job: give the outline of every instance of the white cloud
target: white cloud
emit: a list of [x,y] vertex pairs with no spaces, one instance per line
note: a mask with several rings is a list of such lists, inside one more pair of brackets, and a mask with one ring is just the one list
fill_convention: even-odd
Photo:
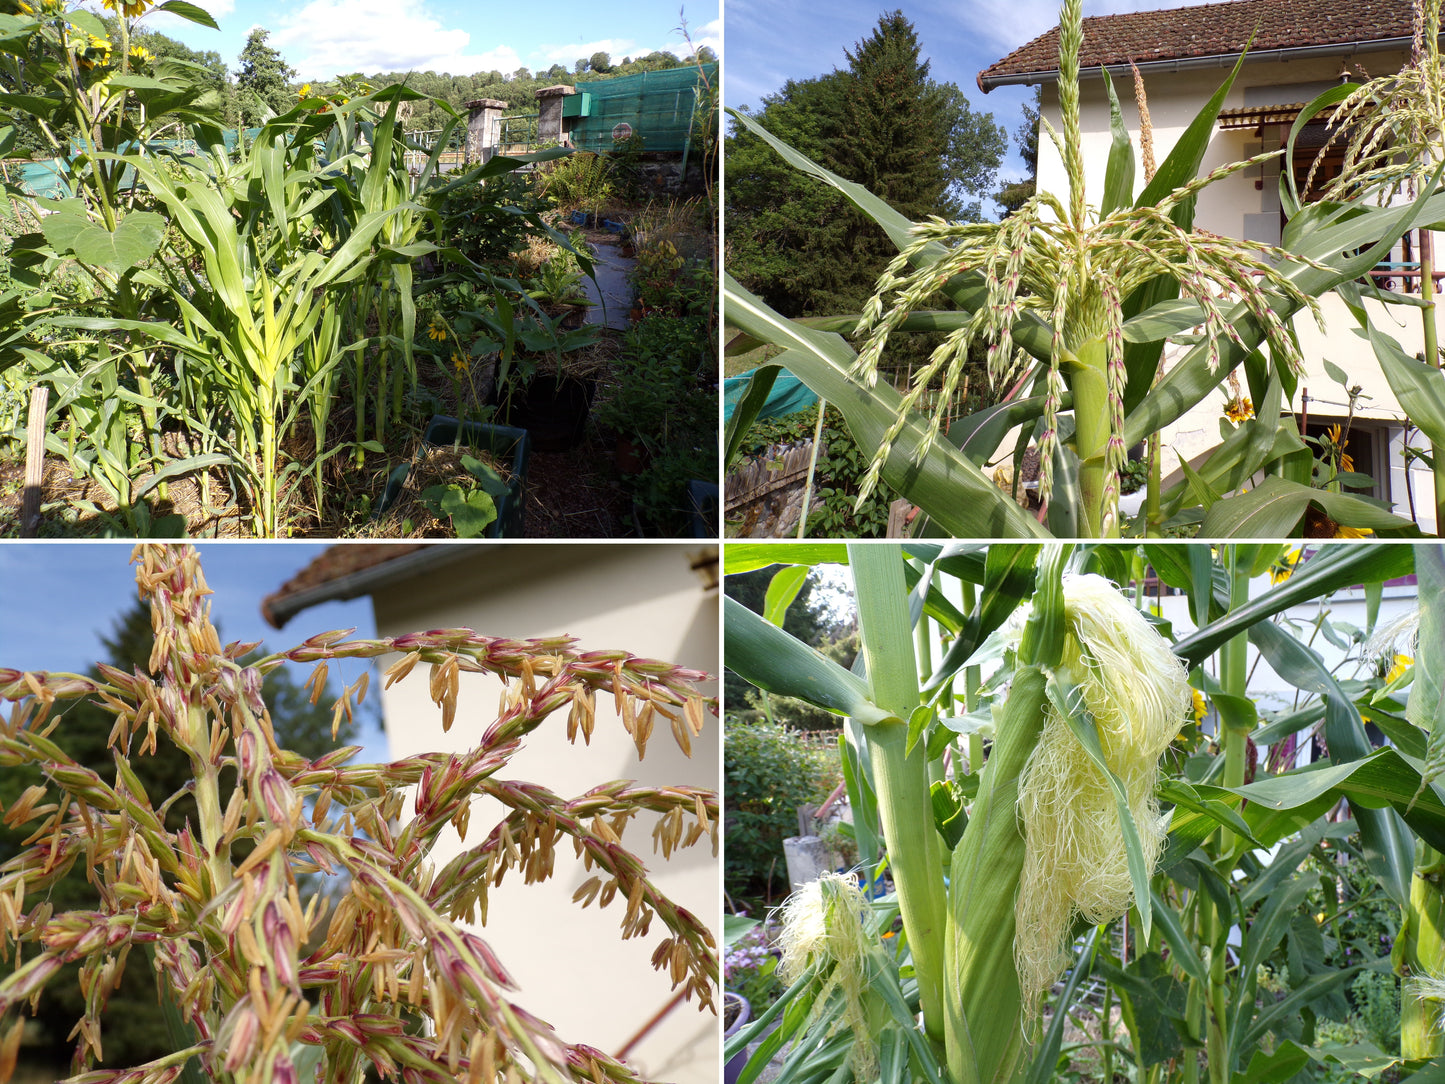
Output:
[[576,60],[589,58],[599,52],[607,53],[613,63],[618,63],[625,57],[635,57],[645,55],[654,50],[639,47],[634,39],[599,39],[591,42],[580,42],[557,45],[543,44],[532,54],[538,58],[538,66],[544,70],[553,64],[562,64],[570,69]]
[[425,70],[463,74],[492,70],[510,73],[522,64],[516,51],[507,45],[478,53],[469,53],[470,36],[465,30],[448,28],[426,9],[425,0],[311,0],[296,11],[283,17],[269,43],[283,52],[303,79],[326,79],[340,73]]

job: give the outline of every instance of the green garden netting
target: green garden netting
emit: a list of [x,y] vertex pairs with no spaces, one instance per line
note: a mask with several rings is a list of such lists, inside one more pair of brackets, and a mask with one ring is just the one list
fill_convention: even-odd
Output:
[[703,73],[711,86],[716,84],[717,64],[669,69],[607,79],[580,82],[576,84],[577,97],[588,95],[586,103],[579,101],[572,109],[584,109],[571,127],[571,141],[578,149],[596,152],[611,152],[614,140],[635,133],[642,135],[644,150],[679,152],[687,150],[694,111],[704,93]]

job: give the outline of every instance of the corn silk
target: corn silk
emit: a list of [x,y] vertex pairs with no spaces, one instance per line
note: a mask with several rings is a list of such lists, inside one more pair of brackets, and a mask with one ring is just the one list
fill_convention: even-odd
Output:
[[[1033,1016],[1041,998],[1073,960],[1071,929],[1078,915],[1099,925],[1126,913],[1134,898],[1117,806],[1108,781],[1050,702],[1042,735],[1021,776],[1018,811],[1027,848],[1016,901],[1015,959],[1027,1015]],[[1184,722],[1192,699],[1185,666],[1140,612],[1101,576],[1076,574],[1063,579],[1067,634],[1060,671],[1077,688],[1096,726],[1106,763],[1123,784],[1148,870],[1156,865],[1166,834],[1155,793],[1159,759]]]

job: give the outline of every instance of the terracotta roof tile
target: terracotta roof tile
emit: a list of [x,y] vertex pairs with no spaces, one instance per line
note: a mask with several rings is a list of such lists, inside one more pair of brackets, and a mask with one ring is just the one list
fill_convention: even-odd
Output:
[[[1409,0],[1231,0],[1225,2],[1168,10],[1085,17],[1081,67],[1174,60],[1239,54],[1253,33],[1252,51],[1410,38],[1412,34],[1412,9]],[[987,91],[998,77],[1057,72],[1059,32],[1057,26],[978,73],[979,86]]]
[[261,608],[264,617],[273,627],[280,628],[290,616],[285,607],[277,604],[287,602],[296,596],[358,572],[375,567],[405,555],[427,548],[427,543],[380,542],[331,545],[275,592],[263,599]]

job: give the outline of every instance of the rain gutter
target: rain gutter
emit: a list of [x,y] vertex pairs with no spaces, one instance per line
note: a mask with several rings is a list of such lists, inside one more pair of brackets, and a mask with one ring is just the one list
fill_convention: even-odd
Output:
[[[1271,49],[1251,50],[1247,56],[1251,62],[1285,62],[1322,57],[1392,51],[1410,52],[1412,38],[1403,37]],[[1168,73],[1232,67],[1242,54],[1239,50],[1215,55],[1139,62],[1137,66],[1142,74]],[[1055,69],[987,76],[980,71],[976,83],[985,94],[999,86],[1017,85],[1031,85],[1057,81],[1059,72]],[[1129,63],[1104,65],[1112,76],[1131,76]],[[1081,77],[1098,74],[1100,65],[1081,68]]]

